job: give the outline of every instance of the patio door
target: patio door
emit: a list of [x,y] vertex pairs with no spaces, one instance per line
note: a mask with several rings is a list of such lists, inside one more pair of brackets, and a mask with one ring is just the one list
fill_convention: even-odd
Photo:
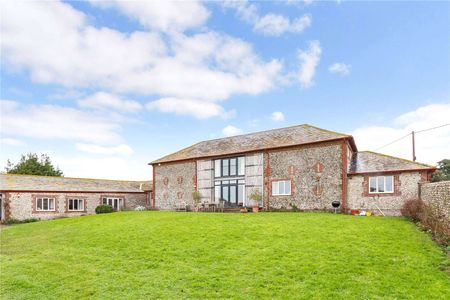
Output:
[[230,207],[243,206],[245,184],[244,180],[224,180],[222,181],[216,181],[215,191],[215,195],[216,199],[220,200],[225,202],[225,206]]
[[102,203],[108,205],[112,206],[114,210],[118,211],[122,210],[123,206],[123,198],[108,197],[104,197]]

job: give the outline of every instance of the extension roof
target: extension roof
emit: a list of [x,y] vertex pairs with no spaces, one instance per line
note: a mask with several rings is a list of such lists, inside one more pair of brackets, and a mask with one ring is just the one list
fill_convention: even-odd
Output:
[[0,191],[44,191],[49,192],[53,191],[64,192],[112,192],[125,192],[136,193],[153,190],[151,181],[124,181],[99,179],[77,178],[46,176],[25,175],[7,174],[0,174]]
[[355,143],[352,136],[315,127],[307,124],[303,124],[284,128],[276,129],[253,133],[224,138],[204,141],[198,143],[174,153],[165,156],[150,163],[153,164],[209,157],[213,157],[259,151],[269,149],[280,148],[329,141],[333,141],[343,139],[347,139],[354,151],[357,151]]
[[349,170],[349,174],[370,173],[384,172],[395,171],[409,171],[432,170],[437,169],[433,166],[408,160],[383,154],[378,153],[369,151],[360,151],[353,154]]

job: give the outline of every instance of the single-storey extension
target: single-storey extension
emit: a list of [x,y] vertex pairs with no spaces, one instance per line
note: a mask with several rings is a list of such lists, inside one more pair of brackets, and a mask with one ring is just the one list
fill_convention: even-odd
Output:
[[152,187],[151,181],[126,181],[95,179],[42,176],[6,174],[0,174],[0,216],[2,220],[11,218],[21,220],[32,218],[47,219],[58,217],[86,215],[95,213],[95,208],[102,203],[110,205],[116,210],[132,210],[139,206],[149,207]]
[[250,196],[256,190],[262,194],[262,201],[258,204],[265,209],[289,209],[296,208],[305,210],[330,209],[333,201],[339,201],[344,212],[354,209],[369,209],[376,213],[381,211],[388,215],[398,215],[402,205],[407,199],[419,198],[419,183],[428,181],[436,167],[372,152],[358,152],[354,139],[351,135],[339,133],[304,124],[290,127],[200,142],[191,146],[151,162],[153,169],[153,183],[152,206],[159,209],[174,209],[187,205],[195,205],[192,192],[199,191],[202,202],[217,203],[221,202],[230,207],[249,206]]

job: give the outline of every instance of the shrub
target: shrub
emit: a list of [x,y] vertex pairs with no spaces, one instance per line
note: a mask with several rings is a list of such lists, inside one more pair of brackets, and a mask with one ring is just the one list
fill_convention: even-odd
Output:
[[259,206],[260,202],[262,199],[262,195],[258,188],[254,189],[253,189],[249,197],[252,201],[251,206]]
[[109,213],[115,212],[114,211],[114,210],[112,206],[110,205],[101,205],[97,206],[95,210],[96,214]]
[[202,197],[200,192],[199,191],[196,191],[192,192],[192,197],[193,199],[195,204],[196,204],[200,203]]
[[39,221],[39,219],[35,218],[31,218],[20,220],[12,218],[10,218],[3,221],[2,222],[3,224],[8,225],[17,224],[30,223]]
[[423,219],[425,211],[425,205],[423,201],[419,199],[411,199],[406,201],[403,205],[401,209],[401,213],[402,215],[411,219],[416,222],[420,221]]
[[425,203],[419,199],[415,199],[413,200],[409,200],[405,202],[401,209],[402,215],[409,218],[418,224],[423,230],[428,232],[432,234],[433,240],[447,248],[450,244],[450,220],[446,216],[439,212],[439,210],[432,206]]

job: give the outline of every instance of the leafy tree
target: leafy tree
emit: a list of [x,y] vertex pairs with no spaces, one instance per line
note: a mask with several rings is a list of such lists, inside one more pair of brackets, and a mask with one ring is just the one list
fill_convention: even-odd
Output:
[[32,175],[55,176],[63,176],[63,172],[57,167],[53,166],[50,159],[48,155],[42,153],[39,158],[38,155],[34,153],[30,153],[26,155],[22,155],[20,160],[17,164],[13,164],[10,160],[7,161],[6,172],[9,174],[21,174]]
[[439,160],[437,171],[433,174],[432,179],[433,182],[448,180],[450,180],[450,159],[444,159],[440,161]]

